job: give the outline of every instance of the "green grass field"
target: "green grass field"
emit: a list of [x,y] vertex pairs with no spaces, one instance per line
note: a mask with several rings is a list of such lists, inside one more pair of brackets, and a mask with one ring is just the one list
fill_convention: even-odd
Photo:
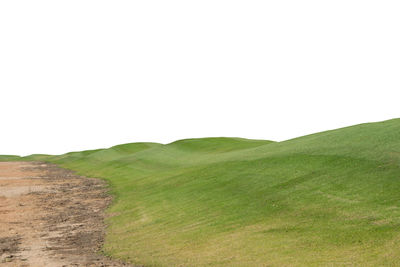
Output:
[[[165,145],[154,143],[135,143],[116,146],[112,148],[70,153],[58,156],[34,155],[22,159],[26,160],[45,160],[76,171],[82,175],[107,179],[116,200],[109,210],[108,229],[104,251],[108,255],[147,266],[391,266],[400,266],[400,118],[383,122],[365,124],[319,133],[282,142],[225,138],[186,139]],[[12,157],[0,158],[4,160],[16,160]]]

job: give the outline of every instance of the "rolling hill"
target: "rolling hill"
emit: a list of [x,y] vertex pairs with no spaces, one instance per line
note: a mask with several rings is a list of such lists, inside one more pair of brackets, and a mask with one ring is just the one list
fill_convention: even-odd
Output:
[[315,134],[280,142],[234,138],[209,138],[180,140],[166,145],[154,143],[134,143],[115,146],[111,148],[69,153],[57,156],[43,155],[34,155],[23,158],[8,156],[0,160],[39,160],[52,162],[86,176],[102,178],[109,182],[115,201],[109,210],[108,229],[104,250],[109,255],[147,266],[319,266],[323,265],[394,266],[400,265],[400,173],[400,118],[383,122],[363,124]]

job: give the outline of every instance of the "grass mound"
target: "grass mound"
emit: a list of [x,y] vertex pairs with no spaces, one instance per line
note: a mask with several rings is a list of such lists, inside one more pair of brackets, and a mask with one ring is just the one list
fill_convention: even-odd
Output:
[[[181,140],[170,144],[138,143],[121,145],[106,149],[70,153],[59,156],[41,156],[40,160],[48,160],[87,176],[108,179],[116,199],[109,211],[113,216],[108,220],[109,226],[104,250],[110,255],[148,266],[251,266],[358,265],[363,266],[400,265],[400,255],[397,250],[400,243],[400,138],[400,118],[384,122],[365,124],[319,133],[282,142],[276,142],[235,138],[210,138]],[[32,156],[26,159],[36,159]]]

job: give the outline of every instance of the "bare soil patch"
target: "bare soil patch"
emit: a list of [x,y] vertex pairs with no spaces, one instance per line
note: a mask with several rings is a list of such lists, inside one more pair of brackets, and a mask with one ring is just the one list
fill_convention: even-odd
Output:
[[86,178],[51,164],[36,162],[0,162],[0,266],[29,266],[36,267],[50,266],[131,266],[125,263],[112,260],[100,254],[103,243],[105,228],[104,221],[105,215],[104,211],[110,203],[111,198],[107,193],[106,183],[100,179]]

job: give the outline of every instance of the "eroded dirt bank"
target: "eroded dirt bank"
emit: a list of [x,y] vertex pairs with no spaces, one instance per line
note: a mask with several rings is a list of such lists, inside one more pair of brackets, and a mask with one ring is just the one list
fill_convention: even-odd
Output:
[[120,262],[113,261],[99,254],[104,239],[104,210],[110,203],[110,197],[106,192],[106,184],[98,179],[86,178],[76,175],[71,172],[46,163],[34,162],[0,162],[0,266],[30,266],[34,267],[55,266],[130,266]]

